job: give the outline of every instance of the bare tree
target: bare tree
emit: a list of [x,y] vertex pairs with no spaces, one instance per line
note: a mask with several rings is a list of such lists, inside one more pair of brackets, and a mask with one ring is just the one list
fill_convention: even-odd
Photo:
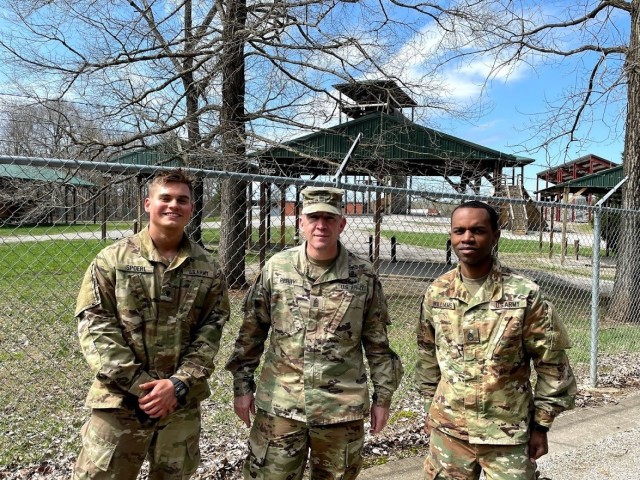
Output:
[[[278,143],[302,132],[316,130],[338,115],[333,101],[340,100],[331,85],[363,78],[394,78],[411,90],[424,106],[443,108],[436,89],[410,69],[400,57],[418,57],[401,51],[404,40],[420,34],[420,26],[407,15],[413,8],[376,1],[354,2],[335,0],[271,0],[266,2],[171,0],[60,0],[52,3],[32,0],[6,0],[7,29],[0,33],[0,59],[6,72],[11,67],[12,83],[18,87],[18,94],[33,100],[70,98],[95,108],[97,122],[112,134],[95,142],[96,152],[152,145],[170,131],[186,139],[178,156],[187,166],[224,168],[242,172],[250,171],[245,153]],[[233,179],[223,184],[221,258],[231,286],[244,285],[244,262],[246,189],[244,183]],[[196,183],[196,216],[191,234],[197,240],[200,236],[203,182]],[[326,164],[329,170],[338,166],[336,159],[309,158]]]
[[[623,190],[623,206],[632,209],[640,208],[640,68],[640,3],[636,0],[594,0],[537,2],[506,0],[463,0],[454,2],[410,3],[426,16],[441,33],[440,42],[432,48],[434,70],[456,63],[480,59],[489,63],[490,70],[487,81],[525,65],[535,71],[536,65],[570,61],[576,67],[575,83],[568,82],[562,97],[547,105],[544,111],[528,127],[539,150],[544,152],[554,145],[564,147],[584,141],[590,123],[604,120],[599,115],[603,108],[626,110],[624,164],[624,172],[629,178]],[[632,300],[640,296],[640,264],[635,256],[636,233],[640,227],[640,219],[634,215],[626,215],[623,221],[613,300],[610,309],[621,320],[640,321],[633,309]],[[612,135],[621,134],[614,125]],[[394,4],[406,5],[401,1],[393,0]]]
[[102,133],[92,120],[92,113],[84,110],[73,103],[62,100],[50,100],[22,102],[14,101],[2,102],[0,113],[0,137],[3,146],[2,150],[7,154],[27,156],[39,156],[55,158],[80,158],[93,155],[93,146],[95,139],[101,137]]
[[[222,108],[221,115],[223,164],[225,169],[238,172],[247,172],[245,156],[246,149],[245,126],[246,122],[245,111],[245,60],[244,53],[247,35],[246,27],[247,17],[247,0],[225,0],[225,15],[223,24],[224,58],[222,65]],[[221,209],[222,225],[220,241],[221,262],[225,265],[230,285],[238,287],[245,283],[245,265],[244,261],[246,238],[246,182],[234,179],[227,179],[222,182],[222,202]]]

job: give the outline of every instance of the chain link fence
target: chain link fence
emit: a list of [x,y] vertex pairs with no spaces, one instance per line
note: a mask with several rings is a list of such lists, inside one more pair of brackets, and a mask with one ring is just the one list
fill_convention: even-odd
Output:
[[[79,450],[79,431],[89,412],[82,406],[92,378],[79,350],[73,314],[76,296],[84,271],[97,252],[112,242],[144,227],[141,205],[146,191],[145,181],[157,167],[11,157],[0,157],[3,170],[0,204],[0,259],[3,274],[0,280],[0,466],[30,465],[53,457],[71,462]],[[468,197],[488,201],[500,210],[503,227],[498,254],[502,262],[537,281],[563,317],[573,342],[570,355],[574,368],[596,369],[598,358],[639,350],[640,318],[620,318],[609,308],[617,283],[616,274],[621,248],[621,221],[639,218],[640,212],[518,200],[508,197]],[[449,215],[462,196],[450,193],[379,187],[361,184],[344,184],[347,223],[341,239],[349,249],[372,260],[378,268],[387,297],[393,323],[390,329],[391,344],[406,365],[406,375],[396,401],[416,396],[412,383],[416,351],[414,332],[421,297],[431,280],[454,266],[456,260],[448,243]],[[203,170],[189,171],[203,179],[204,191],[201,237],[205,247],[218,252],[224,226],[221,217],[221,183],[229,179],[246,182],[247,208],[237,216],[246,224],[243,284],[251,283],[268,257],[301,241],[297,226],[299,191],[303,185],[323,184],[317,181]],[[219,447],[226,448],[220,432],[239,427],[233,414],[231,376],[223,369],[241,322],[240,305],[246,289],[236,288],[230,290],[232,317],[225,330],[215,372],[211,380],[213,395],[205,404],[204,437],[219,438]],[[636,294],[628,311],[637,312],[640,300]]]

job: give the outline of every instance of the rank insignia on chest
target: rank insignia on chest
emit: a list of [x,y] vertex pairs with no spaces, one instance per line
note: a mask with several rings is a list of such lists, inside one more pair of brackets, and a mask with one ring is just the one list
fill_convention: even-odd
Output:
[[310,307],[314,309],[318,309],[322,310],[324,305],[324,298],[321,296],[311,295],[310,300]]
[[470,343],[478,343],[480,342],[480,338],[479,331],[477,328],[466,328],[465,330],[464,328],[464,333],[465,343],[469,344]]

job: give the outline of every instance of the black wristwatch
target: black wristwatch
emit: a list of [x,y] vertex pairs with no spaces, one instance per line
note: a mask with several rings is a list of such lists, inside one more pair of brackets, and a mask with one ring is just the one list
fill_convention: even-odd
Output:
[[170,379],[173,384],[174,388],[175,395],[177,399],[180,406],[184,406],[186,403],[186,398],[189,390],[186,384],[177,378],[171,377]]

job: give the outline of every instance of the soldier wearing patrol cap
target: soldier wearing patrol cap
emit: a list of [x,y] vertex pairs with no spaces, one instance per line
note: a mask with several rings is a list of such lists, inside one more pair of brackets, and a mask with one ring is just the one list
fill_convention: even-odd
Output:
[[210,395],[208,379],[213,371],[223,326],[228,319],[230,310],[225,280],[221,270],[211,255],[185,235],[184,228],[190,220],[193,209],[191,181],[179,170],[156,174],[150,185],[144,208],[149,214],[149,226],[136,235],[120,241],[102,250],[87,269],[77,300],[76,313],[80,345],[94,378],[85,404],[92,409],[90,419],[82,429],[82,448],[74,469],[73,480],[135,480],[145,458],[149,460],[149,480],[185,480],[192,476],[199,464],[200,402]]
[[[568,335],[552,304],[544,299],[536,283],[504,267],[491,253],[500,236],[497,212],[484,202],[472,201],[461,204],[453,211],[451,222],[451,243],[459,261],[458,267],[435,280],[428,289],[423,299],[417,332],[418,360],[415,373],[418,386],[425,399],[425,430],[431,434],[429,452],[424,465],[425,479],[477,480],[483,470],[487,480],[533,480],[535,476],[535,460],[548,452],[547,432],[556,416],[574,405],[576,385],[565,351],[570,345]],[[531,363],[538,374],[534,389],[530,383]]]
[[[370,432],[375,434],[382,430],[388,419],[391,400],[403,374],[401,362],[389,345],[387,329],[390,322],[385,298],[378,278],[369,262],[356,257],[341,244],[339,237],[346,224],[341,207],[343,191],[338,188],[304,188],[300,226],[305,238],[303,245],[275,255],[267,263],[246,296],[244,307],[245,316],[231,357],[226,367],[234,376],[234,410],[247,426],[251,426],[251,414],[255,415],[249,437],[249,454],[244,466],[244,479],[291,480],[301,479],[309,458],[311,479],[355,479],[361,470],[364,435],[364,418],[370,414]],[[270,341],[259,379],[253,380],[269,335]],[[370,401],[364,358],[366,354],[374,391]]]

